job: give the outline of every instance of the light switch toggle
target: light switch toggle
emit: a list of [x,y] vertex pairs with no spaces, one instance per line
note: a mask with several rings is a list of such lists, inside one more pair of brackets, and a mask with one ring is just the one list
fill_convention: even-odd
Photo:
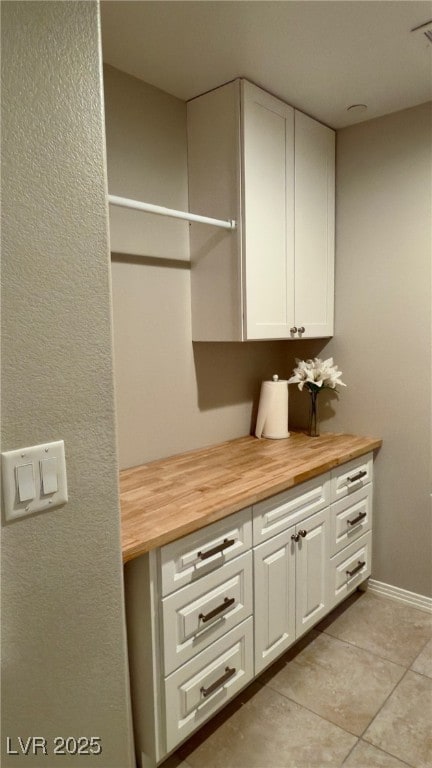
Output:
[[40,471],[42,487],[42,493],[45,495],[56,493],[58,490],[57,457],[50,457],[52,458],[45,459],[40,462]]
[[20,502],[30,501],[34,499],[36,494],[35,487],[35,483],[33,463],[28,463],[16,466],[16,483]]

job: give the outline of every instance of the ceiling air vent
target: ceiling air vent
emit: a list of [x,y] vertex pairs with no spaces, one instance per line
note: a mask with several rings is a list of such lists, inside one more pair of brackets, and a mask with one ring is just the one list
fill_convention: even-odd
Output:
[[411,32],[415,32],[419,35],[424,35],[431,44],[432,42],[432,20],[423,23],[411,29]]

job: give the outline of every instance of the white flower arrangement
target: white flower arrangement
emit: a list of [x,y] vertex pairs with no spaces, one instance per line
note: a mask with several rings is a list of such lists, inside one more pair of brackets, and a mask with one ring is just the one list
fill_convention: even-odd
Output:
[[310,392],[318,392],[326,388],[336,390],[336,385],[347,386],[341,381],[342,371],[338,371],[338,366],[333,364],[333,357],[323,361],[322,359],[316,358],[303,361],[296,358],[297,367],[293,371],[293,376],[288,380],[288,384],[297,382],[299,390],[302,390],[305,385]]

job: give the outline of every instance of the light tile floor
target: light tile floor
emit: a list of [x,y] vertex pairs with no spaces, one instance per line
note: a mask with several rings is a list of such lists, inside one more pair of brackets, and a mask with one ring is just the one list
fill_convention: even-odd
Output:
[[432,768],[432,618],[429,614],[390,599],[368,593],[356,592],[302,639],[242,693],[163,763],[163,768],[328,768],[407,768]]

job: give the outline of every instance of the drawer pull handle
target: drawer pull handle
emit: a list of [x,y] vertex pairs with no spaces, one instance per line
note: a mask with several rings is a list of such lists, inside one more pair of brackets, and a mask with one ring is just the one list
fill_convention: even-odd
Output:
[[358,523],[362,520],[367,516],[367,513],[365,512],[361,512],[355,519],[351,520],[348,519],[347,522],[350,526],[356,525]]
[[357,473],[357,474],[347,478],[347,483],[352,483],[356,482],[361,479],[367,475],[367,471],[366,470],[362,470]]
[[209,550],[205,551],[200,551],[196,554],[202,561],[218,553],[223,551],[231,546],[235,543],[235,539],[229,539],[225,538],[222,543],[216,546]]
[[231,598],[225,597],[223,603],[215,608],[207,614],[199,613],[199,617],[204,623],[210,620],[229,607],[235,603],[235,598]]
[[360,571],[366,564],[366,563],[364,560],[363,562],[359,561],[356,567],[352,570],[351,571],[347,570],[346,573],[349,577],[351,577]]
[[227,666],[223,675],[211,685],[206,689],[203,685],[200,689],[200,692],[204,698],[208,696],[216,690],[231,678],[236,672],[236,668],[230,668]]

